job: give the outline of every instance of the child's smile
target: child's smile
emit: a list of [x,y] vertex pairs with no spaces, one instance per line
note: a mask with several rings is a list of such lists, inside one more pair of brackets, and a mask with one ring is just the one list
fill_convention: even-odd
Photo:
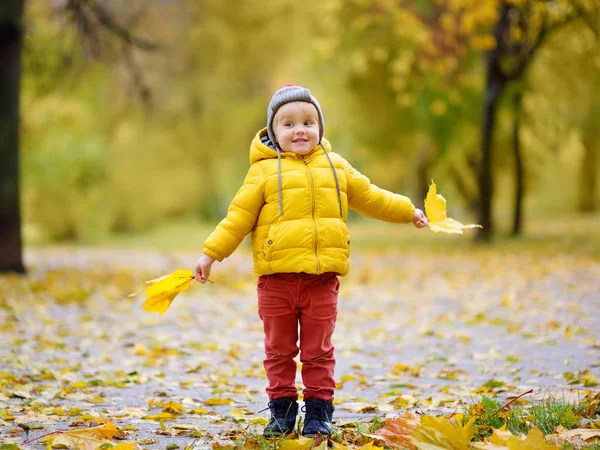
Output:
[[277,113],[274,120],[274,130],[277,142],[284,152],[292,152],[297,154],[304,155],[313,150],[319,144],[319,126],[317,110],[312,104],[304,102],[292,102],[283,106]]

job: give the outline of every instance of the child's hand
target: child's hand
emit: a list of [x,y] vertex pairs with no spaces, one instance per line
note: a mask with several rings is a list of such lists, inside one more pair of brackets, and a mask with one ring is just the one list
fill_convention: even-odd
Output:
[[415,226],[415,227],[420,228],[426,227],[429,223],[427,218],[423,212],[423,211],[419,209],[415,209],[415,213],[412,221]]
[[210,280],[208,279],[210,274],[212,264],[215,262],[215,259],[206,254],[203,253],[196,263],[193,270],[194,276],[195,279],[203,284]]

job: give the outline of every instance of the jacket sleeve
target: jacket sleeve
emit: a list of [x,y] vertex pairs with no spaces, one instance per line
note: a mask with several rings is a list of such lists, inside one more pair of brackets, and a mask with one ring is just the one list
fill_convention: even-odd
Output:
[[264,178],[261,169],[258,164],[253,164],[250,168],[244,181],[230,205],[226,216],[204,242],[203,252],[217,260],[221,261],[232,254],[246,236],[253,228],[256,223],[259,213],[264,204]]
[[398,223],[407,223],[411,222],[414,216],[415,207],[409,198],[380,188],[370,182],[369,178],[363,175],[355,169],[346,160],[342,159],[347,178],[347,190],[349,207],[354,210],[365,216],[389,222]]

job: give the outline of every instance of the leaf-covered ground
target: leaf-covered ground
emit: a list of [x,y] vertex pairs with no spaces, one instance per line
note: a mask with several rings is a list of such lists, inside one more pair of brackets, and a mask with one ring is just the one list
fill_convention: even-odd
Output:
[[[146,280],[192,265],[198,254],[120,250],[55,249],[27,251],[27,261],[31,269],[28,277],[0,276],[0,442],[14,442],[22,448],[41,447],[40,441],[22,443],[51,432],[112,423],[125,433],[123,442],[135,442],[144,448],[208,448],[216,442],[234,442],[237,436],[259,433],[267,416],[263,359],[261,323],[257,315],[255,280],[251,273],[251,258],[243,249],[213,269],[214,285],[193,284],[162,317],[142,310],[143,297],[126,298]],[[375,416],[394,417],[406,409],[430,415],[465,412],[485,395],[501,402],[534,389],[520,400],[534,404],[550,397],[574,403],[597,391],[600,368],[600,260],[593,255],[545,252],[515,251],[515,246],[509,251],[474,249],[446,251],[353,251],[351,275],[342,280],[335,340],[337,357],[336,419],[339,430],[346,425],[367,433],[357,422],[368,422]]]

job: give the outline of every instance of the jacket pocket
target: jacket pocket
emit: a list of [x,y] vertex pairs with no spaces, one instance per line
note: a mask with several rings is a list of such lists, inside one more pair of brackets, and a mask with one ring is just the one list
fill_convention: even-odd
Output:
[[263,246],[263,255],[266,260],[270,260],[271,255],[276,243],[277,229],[277,225],[273,224],[269,228],[267,239]]
[[351,243],[349,234],[347,230],[346,230],[345,234],[346,246],[347,251],[349,257],[350,254],[351,245],[350,247],[350,245]]

